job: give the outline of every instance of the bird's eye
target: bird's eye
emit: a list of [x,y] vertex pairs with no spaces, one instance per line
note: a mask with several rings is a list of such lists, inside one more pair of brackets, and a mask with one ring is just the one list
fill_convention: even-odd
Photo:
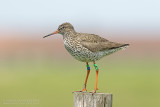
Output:
[[61,30],[65,28],[63,26],[58,29]]

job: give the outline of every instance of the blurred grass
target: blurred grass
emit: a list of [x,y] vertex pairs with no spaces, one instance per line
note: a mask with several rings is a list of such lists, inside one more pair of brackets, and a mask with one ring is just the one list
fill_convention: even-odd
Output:
[[[29,59],[31,60],[16,61],[4,62],[0,64],[0,107],[23,107],[21,106],[30,107],[45,107],[43,106],[50,107],[73,107],[73,98],[72,91],[76,91],[82,89],[84,80],[86,75],[85,63],[82,63],[75,60],[70,61],[44,60],[36,61]],[[105,60],[101,60],[97,62],[100,69],[99,75],[98,86],[99,89],[98,92],[113,93],[113,107],[160,107],[160,91],[159,93],[160,87],[160,65],[159,67],[160,61],[158,60],[126,60],[128,59],[120,60],[113,60],[109,61]],[[40,103],[36,104],[3,104],[4,99],[38,99]],[[90,62],[91,69],[91,73],[88,82],[88,91],[90,91],[94,88],[95,76],[95,71],[92,64]]]

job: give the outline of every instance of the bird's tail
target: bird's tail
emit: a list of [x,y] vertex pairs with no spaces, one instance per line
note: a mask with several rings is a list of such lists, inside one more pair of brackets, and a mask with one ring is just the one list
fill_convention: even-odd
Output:
[[129,44],[124,44],[119,47],[120,48],[123,50],[129,46]]

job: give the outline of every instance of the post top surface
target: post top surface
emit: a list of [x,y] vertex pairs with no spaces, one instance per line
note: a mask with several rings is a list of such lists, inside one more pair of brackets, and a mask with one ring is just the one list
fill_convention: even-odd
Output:
[[[72,92],[75,94],[87,94],[91,95],[93,93],[89,92]],[[113,95],[110,93],[95,93],[92,95]]]

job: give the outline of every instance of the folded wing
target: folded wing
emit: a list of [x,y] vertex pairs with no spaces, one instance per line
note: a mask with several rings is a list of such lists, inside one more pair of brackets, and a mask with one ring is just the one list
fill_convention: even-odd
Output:
[[83,40],[82,38],[81,44],[82,46],[88,49],[93,52],[103,51],[107,50],[114,49],[127,46],[130,44],[122,44],[109,41],[97,35],[91,35],[88,37],[86,37],[91,39],[85,39]]

